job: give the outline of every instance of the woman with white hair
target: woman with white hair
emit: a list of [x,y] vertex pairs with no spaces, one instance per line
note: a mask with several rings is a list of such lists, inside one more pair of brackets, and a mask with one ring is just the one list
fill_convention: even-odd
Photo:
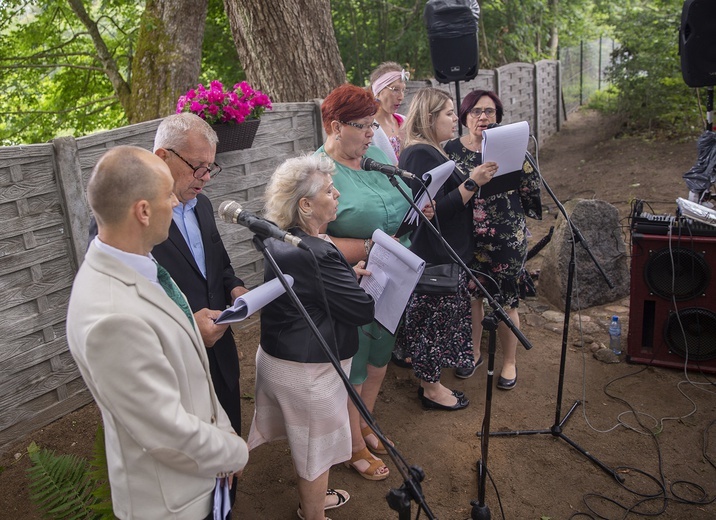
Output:
[[[261,342],[256,357],[255,411],[248,442],[250,450],[272,440],[287,439],[298,480],[299,507],[297,513],[300,518],[325,520],[324,510],[342,506],[349,498],[348,492],[327,488],[330,466],[351,459],[352,448],[346,388],[320,343],[288,296],[284,294],[266,306],[261,312]],[[374,300],[357,284],[357,274],[368,275],[362,260],[354,270],[337,248],[319,232],[336,217],[340,194],[333,184],[334,163],[320,156],[304,156],[287,160],[273,173],[266,190],[266,217],[299,238],[310,248],[309,252],[275,239],[268,239],[264,242],[282,272],[294,278],[293,289],[347,375],[350,371],[351,360],[358,349],[358,327],[374,321]],[[265,263],[265,282],[277,277],[270,264]]]

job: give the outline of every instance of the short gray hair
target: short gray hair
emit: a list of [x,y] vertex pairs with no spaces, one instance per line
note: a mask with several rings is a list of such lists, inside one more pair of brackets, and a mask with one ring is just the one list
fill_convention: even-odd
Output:
[[302,198],[311,198],[317,195],[323,185],[326,176],[332,176],[335,172],[335,166],[332,160],[321,155],[304,155],[287,160],[278,167],[270,179],[265,191],[265,217],[274,222],[283,229],[287,229],[297,226],[305,231],[309,231],[309,215],[300,209],[299,202]]
[[218,142],[218,138],[215,131],[205,120],[193,113],[183,112],[165,117],[157,129],[154,141],[154,152],[160,148],[184,148],[187,144],[190,132],[195,132],[202,136],[210,144],[215,146]]

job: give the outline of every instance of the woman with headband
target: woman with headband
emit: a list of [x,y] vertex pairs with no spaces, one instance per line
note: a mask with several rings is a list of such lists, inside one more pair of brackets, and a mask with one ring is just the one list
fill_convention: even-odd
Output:
[[397,112],[405,96],[406,83],[411,75],[395,62],[384,62],[371,73],[370,80],[372,93],[380,104],[374,120],[381,126],[375,132],[373,143],[387,155],[393,165],[397,165],[400,153],[405,136],[402,127],[405,118]]

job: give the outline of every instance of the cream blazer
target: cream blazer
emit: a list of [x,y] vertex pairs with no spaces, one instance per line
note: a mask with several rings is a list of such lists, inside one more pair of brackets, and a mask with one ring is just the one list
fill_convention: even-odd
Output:
[[209,514],[216,477],[239,471],[248,462],[247,444],[234,433],[226,414],[219,404],[214,392],[204,345],[196,326],[192,326],[184,313],[161,289],[122,262],[98,249],[92,243],[74,281],[67,317],[67,338],[71,352],[102,413],[114,513],[121,519],[174,519],[199,520]]

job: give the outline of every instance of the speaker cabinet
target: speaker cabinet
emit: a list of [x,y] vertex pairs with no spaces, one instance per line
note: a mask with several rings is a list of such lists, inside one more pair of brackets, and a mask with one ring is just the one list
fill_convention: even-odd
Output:
[[426,24],[431,56],[435,78],[441,83],[447,83],[474,79],[478,73],[478,63],[477,14],[473,12],[469,0],[427,0],[424,10],[424,19]]
[[716,32],[716,2],[712,0],[686,0],[683,5],[679,37],[679,51],[681,58],[681,68],[684,81],[689,87],[704,87],[716,85],[716,40],[714,36]]
[[450,38],[429,37],[430,49],[435,78],[441,83],[447,83],[474,79],[478,73],[478,50],[477,33]]
[[632,362],[670,368],[716,373],[716,237],[705,237],[650,235],[634,233],[632,237],[631,284],[627,361]]

